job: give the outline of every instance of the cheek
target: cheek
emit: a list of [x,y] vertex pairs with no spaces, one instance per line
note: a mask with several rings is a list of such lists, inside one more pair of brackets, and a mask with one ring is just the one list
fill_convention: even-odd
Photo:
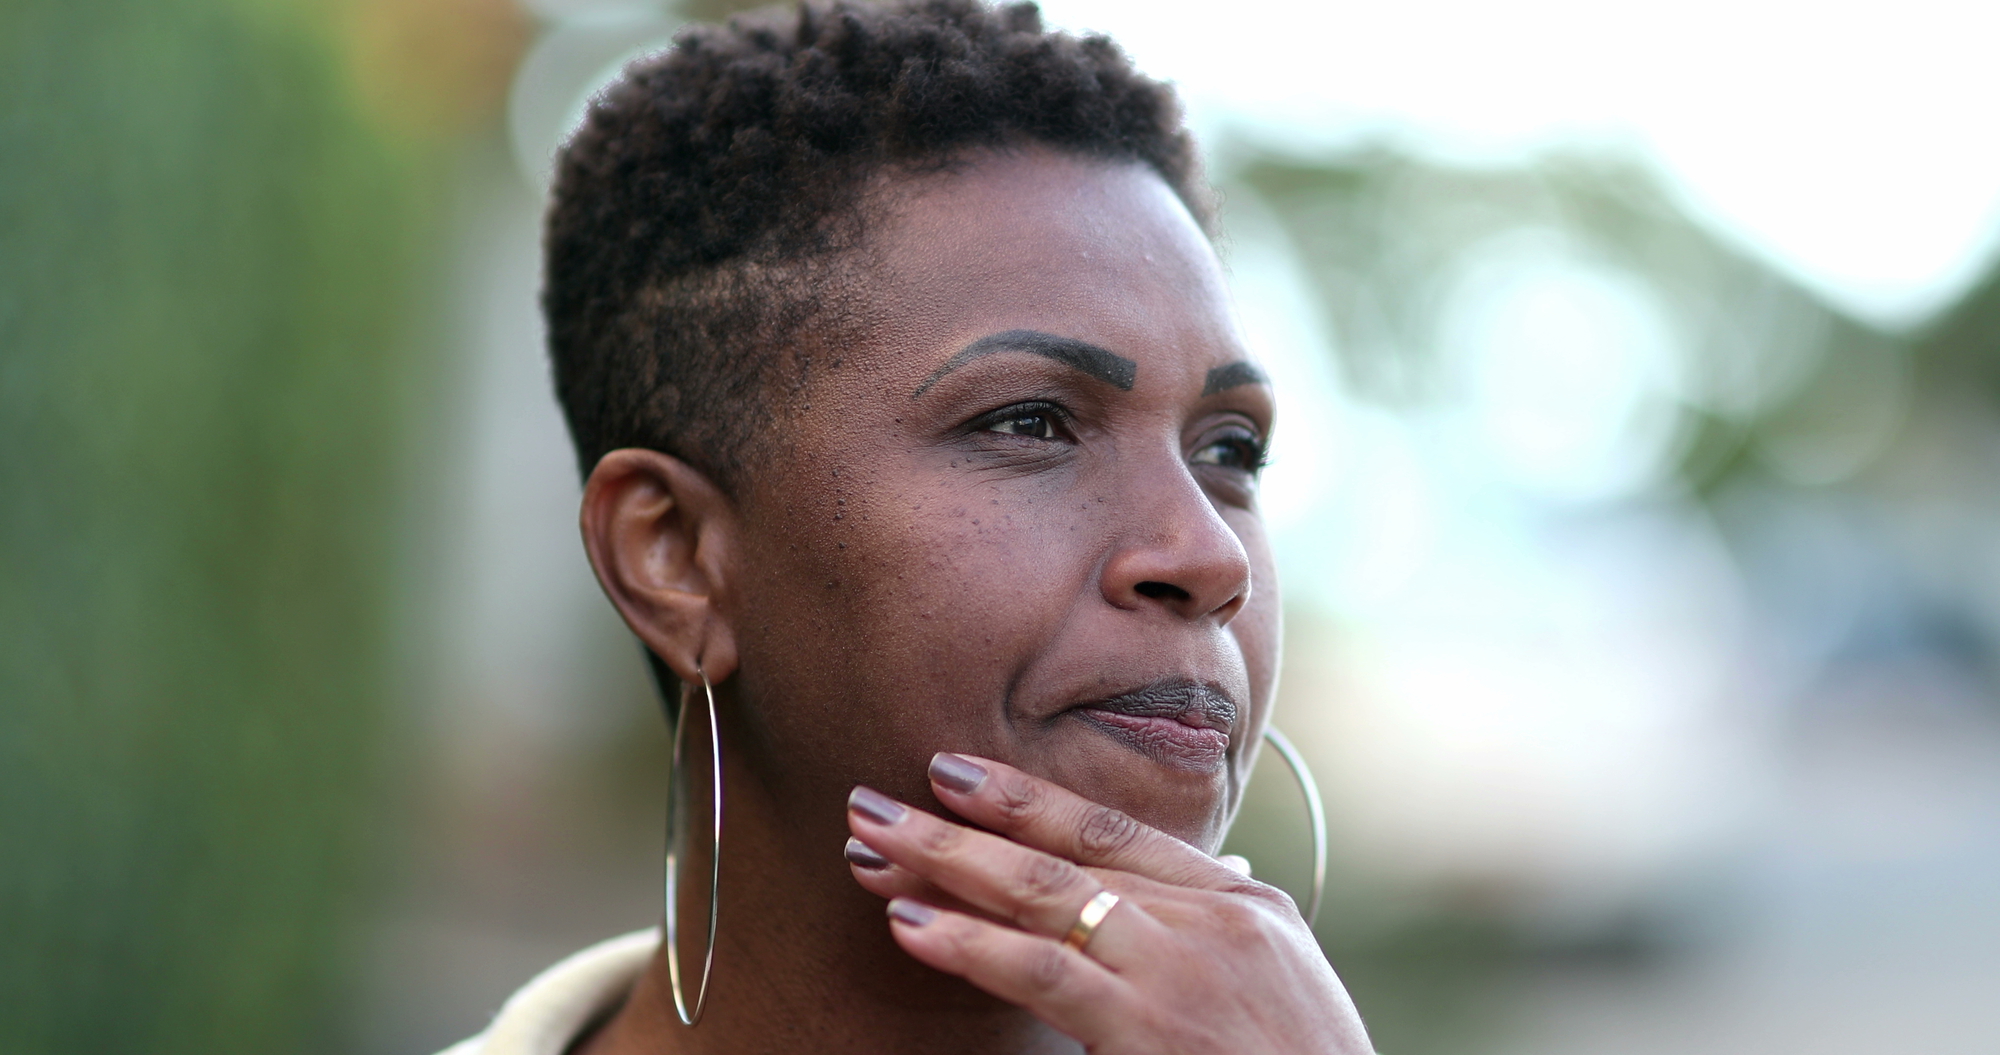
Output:
[[835,551],[852,562],[851,586],[831,599],[857,637],[852,646],[894,657],[911,675],[963,684],[1008,676],[1052,634],[1084,584],[1091,563],[1081,556],[1083,533],[1073,511],[1062,524],[1050,502],[1011,497],[1004,503],[974,487],[955,491],[942,488],[894,503],[867,503],[866,519],[851,527],[846,549]]
[[1244,657],[1253,693],[1254,704],[1267,716],[1279,667],[1282,637],[1282,598],[1275,566],[1261,518],[1250,513],[1234,513],[1226,518],[1244,546],[1252,569],[1252,596],[1243,611],[1229,626]]
[[1003,502],[976,480],[954,487],[881,469],[868,476],[827,468],[821,478],[837,486],[791,489],[783,513],[785,528],[746,553],[755,584],[742,600],[744,612],[781,613],[744,634],[745,673],[758,663],[767,671],[752,678],[759,696],[786,701],[768,719],[777,737],[824,736],[829,728],[856,731],[885,765],[907,766],[894,744],[920,745],[924,758],[945,739],[967,751],[1001,741],[1005,714],[995,704],[1058,629],[1090,581],[1087,515],[1053,497],[1010,495]]

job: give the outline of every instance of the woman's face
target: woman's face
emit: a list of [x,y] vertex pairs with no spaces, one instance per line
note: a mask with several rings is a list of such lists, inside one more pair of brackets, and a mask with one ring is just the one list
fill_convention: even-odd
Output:
[[916,802],[929,800],[925,767],[933,751],[952,750],[1005,760],[1213,851],[1220,842],[1272,700],[1280,635],[1277,586],[1257,502],[1256,469],[1273,422],[1272,394],[1243,343],[1216,255],[1184,207],[1152,170],[1033,149],[891,184],[892,208],[870,231],[862,340],[818,357],[793,406],[783,449],[748,475],[733,579],[717,601],[735,636],[742,666],[725,689],[761,780],[812,817],[839,826],[846,790],[861,782]]

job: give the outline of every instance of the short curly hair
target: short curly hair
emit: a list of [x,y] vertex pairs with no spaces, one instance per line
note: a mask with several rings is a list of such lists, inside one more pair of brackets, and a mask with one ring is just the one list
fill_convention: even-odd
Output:
[[559,158],[545,235],[545,310],[556,387],[585,476],[609,450],[636,445],[680,457],[734,493],[753,445],[781,415],[780,384],[800,391],[812,375],[814,350],[835,347],[860,317],[853,261],[865,233],[868,181],[882,171],[944,168],[973,151],[1040,144],[1077,156],[1150,165],[1208,230],[1214,214],[1173,90],[1139,74],[1109,38],[1048,32],[1032,2],[992,8],[972,0],[917,0],[895,3],[807,0],[792,9],[770,9],[682,31],[669,50],[635,63],[599,97]]

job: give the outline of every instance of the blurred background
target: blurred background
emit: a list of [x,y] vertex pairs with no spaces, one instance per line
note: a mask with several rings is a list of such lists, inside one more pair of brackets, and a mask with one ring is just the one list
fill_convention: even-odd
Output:
[[[1290,633],[1278,719],[1314,762],[1329,800],[1335,860],[1319,933],[1387,1054],[2000,1051],[2000,166],[1991,8],[1924,1],[1875,10],[1795,3],[1376,5],[1050,0],[1052,23],[1112,33],[1147,71],[1180,84],[1225,198],[1226,255],[1254,336],[1283,390],[1283,418],[1265,494],[1280,546]],[[536,305],[539,207],[551,152],[607,77],[726,0],[4,0],[0,24],[0,1051],[427,1053],[478,1029],[511,989],[568,951],[658,918],[665,737],[635,648],[595,589],[573,530],[578,485],[548,385]],[[1266,878],[1303,890],[1306,828],[1296,792],[1279,769],[1260,773],[1233,842]]]

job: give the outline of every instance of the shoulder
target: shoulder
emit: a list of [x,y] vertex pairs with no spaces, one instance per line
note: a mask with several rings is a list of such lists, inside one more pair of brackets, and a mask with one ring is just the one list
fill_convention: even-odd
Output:
[[580,951],[542,972],[510,997],[485,1031],[449,1048],[438,1055],[562,1055],[576,1036],[603,1012],[622,1001],[645,970],[661,939],[656,927],[607,940]]

